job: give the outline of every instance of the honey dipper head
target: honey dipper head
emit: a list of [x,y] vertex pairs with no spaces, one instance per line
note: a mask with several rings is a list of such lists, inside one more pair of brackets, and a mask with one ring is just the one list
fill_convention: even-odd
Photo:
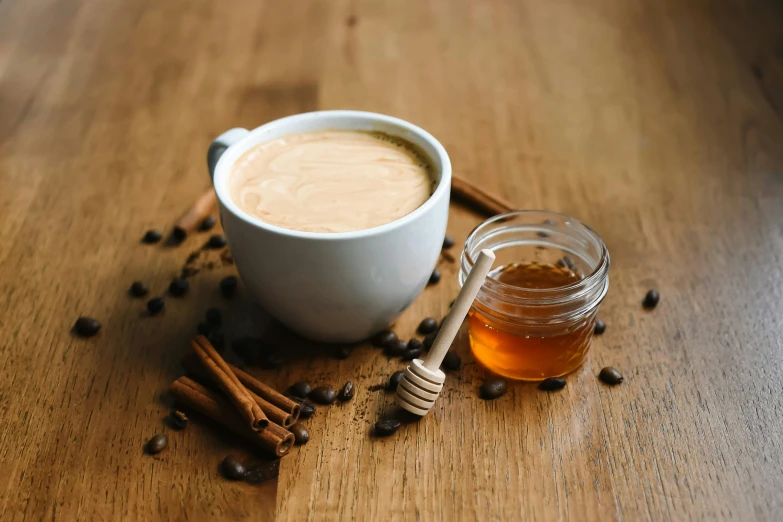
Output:
[[426,415],[438,397],[445,381],[445,375],[440,369],[434,370],[427,369],[421,360],[415,358],[405,372],[403,378],[397,388],[395,400],[398,405],[411,413],[421,416]]

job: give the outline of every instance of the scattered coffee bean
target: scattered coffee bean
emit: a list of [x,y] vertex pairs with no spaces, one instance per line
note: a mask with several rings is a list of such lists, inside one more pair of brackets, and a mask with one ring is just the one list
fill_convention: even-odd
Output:
[[624,379],[623,378],[619,371],[612,367],[605,367],[600,371],[599,375],[599,379],[605,383],[609,385],[616,385],[622,383]]
[[235,294],[238,285],[238,281],[237,277],[232,275],[233,276],[228,276],[222,279],[220,283],[220,290],[223,297],[227,298],[231,298]]
[[142,242],[148,244],[153,244],[158,242],[162,239],[163,235],[159,230],[151,229],[146,232],[142,238]]
[[218,234],[213,234],[209,239],[206,245],[207,248],[212,249],[220,249],[226,246],[227,242],[225,236]]
[[385,330],[375,335],[372,340],[372,344],[377,347],[384,347],[393,341],[397,340],[398,336],[394,332],[389,330]]
[[300,405],[300,412],[299,419],[306,419],[311,417],[315,413],[316,409],[314,405],[310,402],[305,400],[301,400]]
[[169,286],[169,292],[172,296],[179,297],[183,296],[187,292],[189,288],[189,284],[187,280],[183,278],[176,278],[172,280]]
[[205,318],[208,323],[212,325],[218,326],[222,325],[222,314],[220,309],[216,308],[208,308],[205,313]]
[[606,325],[602,320],[597,318],[595,322],[594,330],[594,334],[599,335],[603,334],[604,333],[606,329]]
[[489,400],[496,399],[506,394],[508,390],[507,380],[500,378],[490,378],[484,382],[484,383],[480,388],[480,394],[483,399]]
[[188,418],[182,411],[176,410],[171,413],[171,426],[177,429],[184,429],[188,423]]
[[401,421],[394,419],[386,419],[377,422],[374,427],[374,435],[378,437],[384,437],[392,435],[401,427]]
[[407,345],[407,349],[409,350],[414,349],[423,348],[423,342],[415,338],[411,338],[408,342]]
[[355,393],[355,389],[354,385],[351,381],[347,381],[339,392],[338,398],[341,402],[345,402],[349,401],[353,398]]
[[426,349],[430,349],[432,346],[436,338],[437,338],[438,332],[433,332],[424,337],[423,344]]
[[233,455],[229,455],[221,462],[221,470],[224,477],[230,480],[238,480],[243,478],[246,473],[246,467]]
[[428,284],[429,285],[437,284],[440,281],[441,277],[441,272],[437,269],[435,269],[432,273],[429,279]]
[[447,370],[454,371],[459,370],[462,362],[460,356],[454,352],[449,351],[444,358],[441,366]]
[[168,441],[166,434],[156,434],[147,442],[146,447],[148,453],[152,454],[156,454],[160,452],[167,447]]
[[455,243],[454,238],[448,235],[446,235],[443,242],[442,249],[449,249],[453,247]]
[[385,352],[388,356],[393,357],[399,356],[403,354],[408,349],[407,344],[404,340],[400,339],[396,339],[388,343],[385,348]]
[[91,337],[97,334],[101,327],[100,322],[94,318],[82,316],[78,318],[73,327],[75,332],[82,337]]
[[301,445],[306,444],[309,440],[309,433],[305,426],[300,423],[295,423],[288,429],[294,436],[296,445]]
[[387,391],[396,391],[396,390],[404,375],[405,371],[398,371],[393,373],[389,379],[387,386]]
[[222,352],[225,346],[225,335],[223,331],[219,328],[213,327],[210,331],[206,336],[208,340],[217,351]]
[[296,382],[289,387],[288,390],[289,393],[295,396],[303,399],[307,397],[312,390],[311,385],[307,382],[302,380]]
[[132,283],[132,284],[129,290],[130,295],[134,297],[143,297],[149,294],[149,290],[147,285],[140,281],[136,281]]
[[214,215],[210,215],[203,219],[198,228],[202,231],[207,231],[212,229],[215,225],[217,220]]
[[285,362],[285,358],[280,354],[276,352],[268,352],[260,355],[258,362],[259,366],[264,369],[276,369],[281,367]]
[[434,332],[438,327],[438,320],[432,317],[428,317],[421,321],[417,329],[418,333],[423,334],[428,334]]
[[566,386],[566,380],[561,377],[554,377],[552,378],[548,378],[544,380],[539,384],[538,389],[546,391],[556,391],[561,389]]
[[424,351],[423,346],[411,349],[407,349],[402,355],[402,360],[409,361],[420,357]]
[[350,345],[346,345],[344,346],[339,346],[334,349],[334,354],[337,359],[341,360],[345,360],[349,358],[353,351],[354,347]]
[[147,307],[149,315],[153,316],[159,314],[163,310],[164,306],[164,301],[162,297],[154,297],[147,302]]
[[644,308],[648,309],[652,309],[656,307],[659,301],[660,297],[659,292],[653,289],[647,292],[644,299],[642,304]]
[[336,392],[332,389],[328,387],[324,386],[320,386],[313,389],[308,395],[309,398],[318,404],[327,405],[334,403],[337,397]]

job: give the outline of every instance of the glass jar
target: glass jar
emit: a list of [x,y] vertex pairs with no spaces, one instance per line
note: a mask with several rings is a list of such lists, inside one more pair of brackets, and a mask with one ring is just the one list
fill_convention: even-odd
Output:
[[470,346],[476,360],[493,372],[514,379],[535,381],[567,374],[580,366],[586,359],[593,333],[597,311],[608,289],[609,253],[600,236],[590,228],[572,217],[557,213],[542,211],[516,211],[493,217],[477,227],[468,237],[462,254],[459,281],[461,286],[471,269],[475,258],[482,249],[491,249],[496,255],[495,265],[480,291],[468,315]]

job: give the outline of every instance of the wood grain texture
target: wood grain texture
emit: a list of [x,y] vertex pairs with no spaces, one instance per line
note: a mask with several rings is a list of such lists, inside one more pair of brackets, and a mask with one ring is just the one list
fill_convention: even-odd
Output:
[[[773,0],[549,1],[406,0],[395,2],[349,0],[278,2],[182,0],[151,1],[3,0],[0,4],[0,385],[0,510],[5,520],[267,519],[292,520],[776,520],[783,509],[783,399],[783,6]],[[370,388],[404,365],[363,344],[345,361],[312,347],[294,350],[282,371],[251,370],[280,388],[303,376],[335,387],[354,379],[358,393],[351,403],[320,409],[307,423],[313,440],[281,461],[279,481],[253,486],[226,482],[216,470],[226,453],[248,450],[200,421],[177,433],[163,425],[169,406],[161,399],[206,307],[222,306],[230,338],[266,330],[270,324],[242,291],[235,301],[222,301],[216,284],[234,268],[222,265],[194,276],[187,297],[168,300],[163,315],[144,318],[144,303],[127,297],[129,283],[141,278],[159,295],[206,236],[194,233],[179,249],[138,244],[149,227],[169,228],[206,187],[205,152],[212,137],[233,126],[254,127],[273,118],[319,108],[353,108],[388,113],[415,122],[442,140],[457,172],[524,208],[545,208],[574,215],[601,233],[612,255],[611,288],[599,314],[609,326],[563,392],[545,395],[530,384],[515,384],[500,401],[482,402],[475,392],[485,372],[472,362],[463,337],[458,347],[466,368],[447,379],[445,391],[430,416],[383,440],[369,438],[370,426],[392,406],[392,396]],[[424,315],[442,316],[457,292],[456,267],[444,262],[442,283],[427,289],[399,321],[395,329],[407,338]],[[80,313],[100,318],[104,328],[93,340],[74,338],[69,330]],[[454,206],[449,231],[461,242],[481,217]],[[627,382],[610,390],[594,378],[605,364],[623,370]],[[171,446],[155,457],[142,454],[143,443],[156,432],[167,432]],[[663,300],[654,312],[643,312],[639,302],[650,287],[659,288]],[[203,259],[220,264],[216,252]]]

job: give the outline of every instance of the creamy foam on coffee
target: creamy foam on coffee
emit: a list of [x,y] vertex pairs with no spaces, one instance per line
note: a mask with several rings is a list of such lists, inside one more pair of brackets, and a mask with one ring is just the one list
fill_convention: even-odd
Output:
[[231,199],[244,212],[268,223],[289,229],[314,232],[342,232],[366,229],[389,223],[408,214],[423,204],[431,196],[434,183],[429,163],[413,146],[405,141],[382,133],[345,130],[321,130],[286,135],[252,148],[237,160],[229,180]]

